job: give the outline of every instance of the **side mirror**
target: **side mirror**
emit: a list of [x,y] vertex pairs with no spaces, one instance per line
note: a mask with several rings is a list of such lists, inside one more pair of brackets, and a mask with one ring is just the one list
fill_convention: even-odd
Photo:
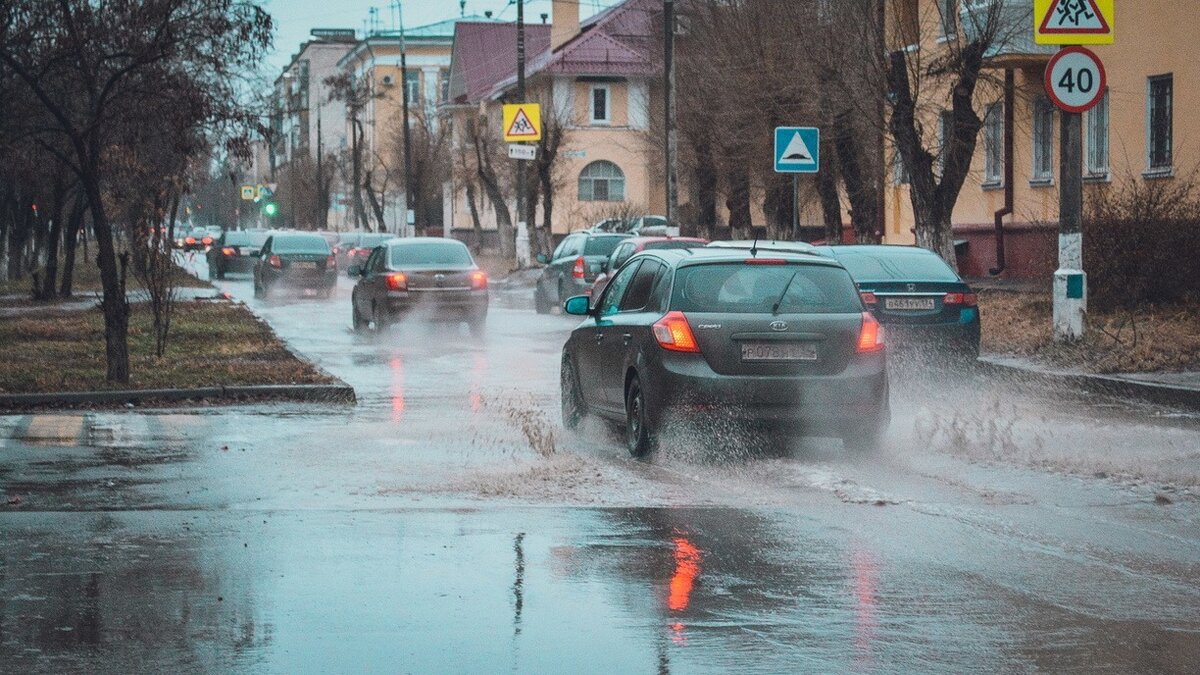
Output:
[[356,263],[349,266],[347,270],[347,275],[351,277],[355,277],[362,276],[362,269],[361,265]]
[[569,315],[578,316],[586,316],[590,314],[590,297],[581,295],[572,297],[567,300],[564,305],[564,312]]
[[539,253],[536,257],[537,262],[544,264],[549,264],[550,262],[549,256],[543,253]]

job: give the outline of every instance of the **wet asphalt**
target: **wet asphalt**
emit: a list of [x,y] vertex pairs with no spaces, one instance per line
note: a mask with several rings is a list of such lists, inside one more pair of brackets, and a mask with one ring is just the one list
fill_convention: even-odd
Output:
[[672,429],[661,453],[648,463],[629,460],[615,432],[598,422],[568,434],[557,423],[560,348],[575,320],[534,314],[528,292],[495,287],[487,335],[418,321],[365,337],[350,331],[348,278],[334,299],[253,299],[248,277],[216,283],[271,324],[294,349],[356,388],[355,406],[300,404],[54,413],[0,417],[0,672],[383,672],[1099,672],[1196,672],[1200,660],[1200,418],[1187,412],[990,380],[981,374],[908,369],[893,380],[895,422],[885,451],[870,458],[845,456],[837,442],[805,439],[784,448],[716,420],[703,428]]

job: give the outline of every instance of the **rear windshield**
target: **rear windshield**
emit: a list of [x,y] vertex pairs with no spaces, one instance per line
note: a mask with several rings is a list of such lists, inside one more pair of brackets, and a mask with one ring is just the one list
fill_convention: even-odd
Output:
[[457,243],[424,243],[397,245],[392,247],[390,257],[391,266],[396,268],[430,266],[445,266],[460,267],[471,266],[473,262],[466,247]]
[[298,236],[276,237],[272,244],[271,253],[279,253],[320,254],[328,254],[330,250],[327,242],[321,236],[310,235],[308,236]]
[[654,250],[677,249],[701,247],[705,245],[697,242],[679,241],[662,241],[658,242],[652,242],[645,245],[643,250]]
[[589,237],[586,242],[583,253],[584,256],[609,256],[622,241],[628,237],[612,236],[606,236],[604,237]]
[[686,266],[677,272],[671,308],[688,312],[741,313],[771,313],[776,301],[780,312],[829,314],[862,312],[862,305],[853,281],[845,270],[834,267],[811,265],[752,265],[733,263]]
[[261,246],[265,241],[268,235],[260,233],[238,232],[227,232],[225,235],[225,244],[231,246]]
[[949,282],[958,281],[958,277],[944,261],[932,252],[905,248],[894,251],[885,251],[868,253],[859,251],[834,251],[837,260],[842,263],[857,281],[940,281]]

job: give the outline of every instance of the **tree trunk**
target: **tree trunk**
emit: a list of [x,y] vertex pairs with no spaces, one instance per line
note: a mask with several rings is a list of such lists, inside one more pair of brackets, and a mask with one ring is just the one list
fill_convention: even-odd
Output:
[[857,133],[852,120],[844,113],[836,118],[834,124],[834,142],[841,174],[850,204],[851,225],[858,243],[869,244],[880,243],[879,219],[876,196],[871,188],[870,166],[865,147],[859,142]]
[[62,273],[62,279],[59,294],[62,298],[72,297],[74,269],[79,238],[86,212],[86,199],[80,191],[75,198],[64,239],[64,263]]
[[[94,164],[82,172],[81,179],[87,197],[97,241],[97,259],[103,291],[101,306],[104,315],[107,371],[106,378],[109,382],[125,384],[129,382],[128,326],[130,310],[125,293],[125,269],[127,265],[127,255],[122,256],[121,269],[119,269],[111,225],[107,219],[103,204],[98,173]],[[92,157],[98,157],[99,147],[92,147]]]
[[718,184],[714,161],[710,145],[705,142],[698,142],[695,147],[696,159],[696,165],[694,172],[697,200],[697,215],[699,222],[690,224],[687,231],[680,234],[695,236],[702,234],[710,237],[717,224],[717,206]]
[[793,198],[789,196],[793,183],[791,176],[778,176],[772,175],[767,179],[768,183],[764,197],[763,208],[767,218],[768,237],[772,239],[791,239],[791,234]]
[[750,203],[750,188],[748,175],[744,168],[735,168],[729,178],[729,192],[726,203],[730,216],[729,225],[731,229],[731,237],[735,239],[739,238],[738,233],[740,229],[750,230],[752,226],[752,221]]
[[474,183],[469,180],[466,184],[466,193],[474,234],[474,252],[479,253],[483,246],[483,230],[481,221],[479,215],[476,199],[476,192]]
[[821,206],[824,228],[824,237],[827,244],[836,245],[842,243],[843,227],[841,203],[838,191],[836,171],[831,170],[822,170],[817,174],[818,183],[817,187]]
[[363,186],[365,188],[378,224],[378,232],[387,232],[386,220],[383,206],[373,188],[371,172],[368,170]]

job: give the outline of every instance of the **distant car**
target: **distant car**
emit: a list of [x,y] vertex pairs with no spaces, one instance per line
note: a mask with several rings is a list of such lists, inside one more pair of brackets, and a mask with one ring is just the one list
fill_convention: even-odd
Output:
[[332,295],[336,286],[337,265],[325,238],[312,233],[298,232],[273,232],[264,243],[254,267],[254,293],[256,298],[268,298],[276,289],[291,289],[328,298]]
[[653,237],[632,237],[621,242],[609,257],[603,264],[601,273],[592,284],[590,294],[593,299],[599,298],[610,276],[614,273],[631,257],[635,254],[645,250],[660,250],[681,248],[704,247],[709,241],[700,238],[655,236]]
[[848,272],[834,260],[820,256],[785,253],[752,256],[743,251],[701,248],[642,252],[620,269],[593,308],[585,295],[568,299],[565,312],[586,317],[564,345],[561,364],[563,426],[575,429],[587,413],[624,423],[627,449],[638,457],[654,449],[665,420],[711,415],[715,411],[784,432],[841,437],[848,450],[869,451],[876,447],[891,420],[884,339],[877,320],[865,307]]
[[325,238],[331,249],[339,243],[341,239],[342,233],[324,230],[317,230],[313,232]]
[[924,248],[894,245],[845,245],[819,247],[818,252],[842,263],[854,278],[869,308],[888,332],[890,342],[895,350],[918,351],[927,356],[974,359],[978,357],[980,338],[980,316],[976,292],[936,254]]
[[213,244],[215,237],[207,228],[201,227],[196,227],[185,231],[181,236],[177,238],[177,245],[184,251],[203,251]]
[[210,279],[224,279],[227,273],[252,273],[262,247],[269,235],[265,232],[224,231],[206,254]]
[[338,244],[339,265],[343,268],[348,270],[355,263],[363,264],[374,248],[391,239],[395,238],[395,235],[384,233],[356,233],[353,237]]
[[540,254],[539,261],[546,265],[537,281],[534,296],[535,308],[538,313],[548,313],[555,307],[561,307],[567,298],[576,295],[586,294],[590,291],[592,284],[602,271],[603,264],[621,242],[629,238],[629,234],[582,232],[570,233],[560,244],[549,258]]
[[352,326],[356,332],[362,332],[373,326],[380,330],[414,312],[421,311],[424,317],[433,321],[467,322],[473,335],[481,335],[485,328],[489,299],[487,275],[478,267],[465,244],[453,239],[421,237],[389,240],[376,247],[362,263],[352,263],[349,273],[359,278],[352,293]]

